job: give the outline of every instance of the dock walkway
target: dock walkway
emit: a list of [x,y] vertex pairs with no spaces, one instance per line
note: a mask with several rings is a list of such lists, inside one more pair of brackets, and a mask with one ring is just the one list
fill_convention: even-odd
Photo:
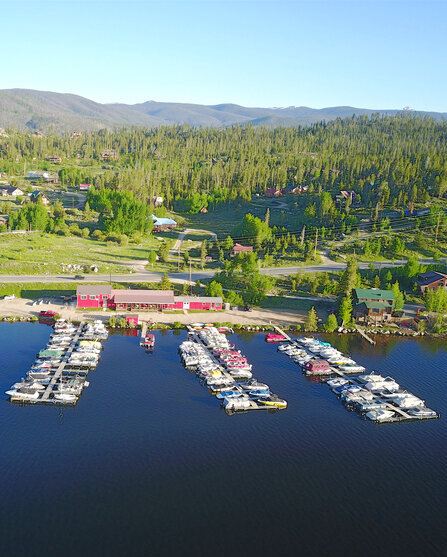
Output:
[[38,401],[39,402],[44,402],[48,401],[51,394],[56,383],[61,377],[68,362],[68,359],[71,354],[79,341],[83,326],[82,322],[78,327],[78,329],[69,347],[64,356],[64,360],[61,362],[47,387]]

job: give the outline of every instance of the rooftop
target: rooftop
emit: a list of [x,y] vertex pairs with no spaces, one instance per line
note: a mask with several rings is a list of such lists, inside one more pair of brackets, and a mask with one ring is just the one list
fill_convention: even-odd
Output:
[[393,300],[393,302],[395,298],[393,290],[385,290],[373,288],[374,289],[366,289],[356,288],[355,293],[358,299],[361,300],[367,299],[372,300],[382,301]]
[[160,304],[171,304],[175,303],[174,294],[172,290],[132,290],[113,290],[112,293],[115,303],[134,303],[153,304],[151,303]]
[[77,295],[106,295],[110,296],[112,289],[110,285],[91,285],[85,284],[87,285],[77,285]]

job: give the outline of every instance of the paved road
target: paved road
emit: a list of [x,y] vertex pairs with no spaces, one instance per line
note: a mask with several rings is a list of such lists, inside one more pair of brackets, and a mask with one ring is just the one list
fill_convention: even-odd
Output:
[[[271,268],[261,269],[261,273],[274,276],[287,275],[301,272],[306,273],[338,271],[345,269],[346,263],[331,262],[327,261],[325,263],[317,265]],[[74,280],[72,275],[61,274],[59,275],[0,275],[0,282],[8,283],[17,282],[21,283],[32,282],[65,282],[82,283],[82,281]],[[113,282],[156,282],[161,280],[163,273],[147,271],[142,271],[130,274],[112,274],[111,278]],[[202,271],[194,271],[191,277],[193,281],[213,277],[219,270],[206,270]],[[89,274],[85,276],[85,280],[89,282],[108,282],[110,279],[110,275]],[[189,281],[189,272],[169,273],[170,279],[174,281]],[[388,261],[377,262],[373,264],[377,268],[391,267],[405,264],[406,260],[392,262]],[[365,269],[369,267],[370,263],[360,262],[358,268]],[[421,263],[433,263],[433,259],[420,260]]]

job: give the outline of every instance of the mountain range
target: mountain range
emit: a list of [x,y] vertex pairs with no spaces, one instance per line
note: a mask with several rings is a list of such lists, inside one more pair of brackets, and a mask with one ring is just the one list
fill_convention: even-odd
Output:
[[[109,128],[137,126],[154,127],[162,125],[187,124],[195,126],[223,127],[234,124],[244,124],[263,125],[269,127],[307,125],[317,122],[349,117],[353,115],[369,115],[376,113],[391,115],[409,111],[396,109],[380,110],[340,106],[317,109],[306,107],[264,108],[245,107],[235,104],[224,104],[210,105],[149,101],[137,104],[101,104],[77,95],[24,89],[0,89],[0,127],[44,131],[51,129],[56,132],[73,131],[90,131]],[[447,120],[447,113],[433,112],[412,112],[420,117],[429,116],[439,120]]]

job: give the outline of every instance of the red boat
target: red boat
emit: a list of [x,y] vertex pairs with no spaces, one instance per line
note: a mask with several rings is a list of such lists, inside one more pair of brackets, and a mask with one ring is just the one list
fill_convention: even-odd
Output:
[[274,334],[270,333],[265,336],[265,338],[266,342],[271,343],[280,343],[286,341],[287,339],[284,335],[278,334]]
[[152,334],[146,334],[144,341],[144,348],[147,350],[153,350],[155,345],[155,336]]

